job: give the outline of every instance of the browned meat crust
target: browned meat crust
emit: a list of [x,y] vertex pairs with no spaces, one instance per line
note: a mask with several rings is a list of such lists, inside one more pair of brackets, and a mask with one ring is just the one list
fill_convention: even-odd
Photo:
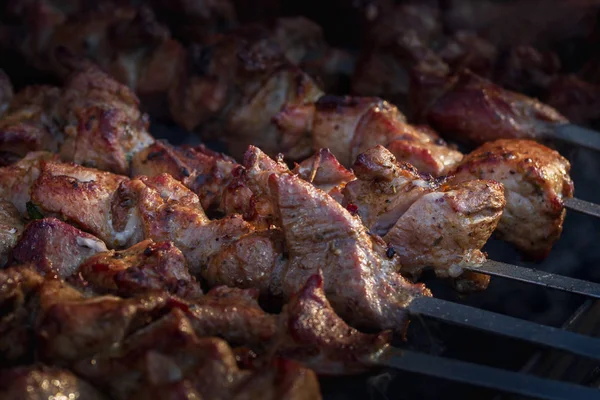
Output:
[[446,82],[442,93],[436,98],[430,99],[429,105],[423,113],[426,119],[434,128],[450,138],[463,142],[476,145],[502,138],[512,138],[533,139],[542,137],[546,131],[552,129],[551,123],[567,122],[566,118],[559,114],[556,110],[529,97],[503,89],[489,81],[478,76],[468,71],[464,71],[450,81]]
[[485,257],[481,250],[498,224],[505,205],[502,185],[495,181],[473,179],[460,185],[451,185],[419,175],[415,168],[407,164],[398,163],[393,155],[382,146],[378,146],[360,155],[353,167],[358,179],[348,184],[344,190],[344,202],[348,208],[355,209],[367,227],[375,233],[380,234],[399,256],[403,272],[417,276],[425,267],[433,267],[440,277],[457,277],[462,273],[461,264],[476,265],[484,261]]
[[105,244],[97,238],[55,218],[48,218],[29,222],[11,253],[11,264],[31,264],[43,275],[55,275],[64,279],[75,273],[81,263],[98,252],[103,252],[107,250]]
[[68,370],[42,365],[30,365],[32,366],[20,367],[0,371],[0,396],[6,400],[32,400],[56,398],[62,398],[94,400],[108,400],[105,396],[88,383]]
[[570,163],[558,153],[532,140],[503,139],[486,143],[465,157],[464,162],[453,171],[453,182],[463,182],[475,179],[493,179],[503,183],[506,200],[506,207],[498,225],[498,234],[505,240],[514,244],[529,257],[540,259],[545,258],[560,235],[565,214],[563,199],[573,196],[573,184],[569,175]]

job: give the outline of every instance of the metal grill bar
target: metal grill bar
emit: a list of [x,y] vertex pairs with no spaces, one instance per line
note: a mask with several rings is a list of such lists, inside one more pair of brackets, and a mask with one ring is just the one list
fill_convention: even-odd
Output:
[[564,206],[569,209],[578,212],[595,217],[600,218],[600,205],[575,198],[569,198],[564,200]]
[[600,133],[596,131],[572,124],[559,124],[554,126],[555,129],[545,132],[545,137],[552,139],[557,139],[561,141],[580,146],[597,151],[600,151]]
[[600,299],[600,284],[554,274],[529,268],[522,267],[514,265],[490,260],[478,267],[469,267],[463,268],[470,271],[478,272],[528,283],[577,294]]
[[600,339],[594,338],[531,322],[443,300],[430,297],[420,297],[413,300],[407,308],[410,314],[427,316],[451,323],[529,342],[535,344],[565,351],[581,356],[592,359],[600,360]]
[[453,360],[425,354],[393,348],[390,348],[380,357],[375,360],[376,364],[431,376],[470,384],[506,392],[548,400],[586,400],[599,399],[600,391],[582,386],[537,377],[457,360]]

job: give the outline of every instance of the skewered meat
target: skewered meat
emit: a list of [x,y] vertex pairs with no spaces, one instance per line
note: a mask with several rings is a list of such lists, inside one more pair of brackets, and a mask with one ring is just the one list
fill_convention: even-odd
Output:
[[[274,208],[276,225],[281,226],[289,260],[271,273],[272,279],[271,293],[287,297],[298,291],[305,281],[319,269],[323,271],[325,291],[336,312],[355,326],[398,329],[406,318],[402,309],[414,296],[430,295],[425,286],[411,285],[395,272],[398,266],[396,258],[389,259],[386,255],[386,246],[380,238],[368,235],[366,228],[344,208],[332,198],[309,183],[289,173],[275,173],[268,170],[261,174],[254,174],[251,178],[266,194]],[[264,158],[258,149],[251,147],[248,152],[246,169],[261,168],[257,163]]]
[[8,261],[10,251],[15,246],[20,235],[23,230],[24,226],[18,211],[11,202],[0,199],[0,267],[5,266]]
[[203,397],[215,399],[261,398],[274,399],[284,398],[297,399],[319,398],[316,379],[313,373],[290,362],[284,362],[287,368],[264,368],[260,371],[241,370],[237,367],[234,354],[224,341],[214,338],[199,338],[194,332],[193,328],[181,310],[173,310],[162,318],[126,339],[120,348],[106,351],[78,364],[75,368],[78,373],[104,389],[116,399],[136,398],[135,391],[143,388],[156,386],[160,389],[175,383],[187,383]]
[[357,209],[358,214],[369,229],[383,238],[399,256],[403,272],[418,276],[425,267],[433,267],[437,275],[443,277],[457,277],[462,273],[461,264],[476,265],[484,261],[485,257],[481,249],[496,228],[505,205],[502,185],[494,181],[473,179],[459,185],[449,185],[442,181],[420,176],[416,170],[408,164],[398,163],[393,155],[380,145],[360,155],[353,166],[357,180],[348,184],[344,190],[344,203]]
[[31,151],[43,150],[59,153],[63,160],[76,162],[82,164],[125,174],[129,172],[131,158],[135,153],[149,145],[154,139],[147,133],[148,123],[147,116],[139,111],[139,101],[133,92],[94,67],[90,67],[80,72],[73,74],[62,89],[46,86],[35,86],[27,87],[16,95],[7,112],[0,120],[0,142],[3,152],[12,153],[22,157]]
[[327,193],[338,202],[342,203],[342,196],[341,192],[344,186],[349,182],[356,179],[353,173],[342,166],[332,153],[327,149],[322,149],[310,157],[303,161],[294,168],[293,172],[306,181],[311,183],[317,188]]
[[186,146],[174,147],[166,142],[158,141],[140,151],[133,158],[131,176],[139,175],[154,176],[164,173],[168,173],[198,195],[203,209],[208,210],[221,210],[222,193],[232,178],[232,172],[238,164],[232,159],[220,153],[213,152],[202,145],[195,147]]
[[149,239],[136,244],[125,250],[119,251],[114,250],[102,252],[87,258],[84,262],[77,265],[78,277],[85,283],[85,287],[92,289],[95,293],[107,293],[126,297],[133,293],[139,293],[155,290],[164,290],[179,297],[193,301],[202,295],[202,291],[195,279],[189,273],[184,255],[173,243],[168,241],[156,242]]
[[27,205],[30,200],[30,190],[33,184],[40,174],[41,165],[44,160],[57,160],[57,156],[53,154],[45,152],[32,152],[16,163],[9,166],[0,168],[0,198],[11,202],[17,209],[22,216],[28,215]]
[[506,200],[506,207],[498,225],[498,235],[512,243],[531,257],[538,259],[544,258],[560,235],[565,214],[563,199],[573,196],[573,184],[568,174],[570,167],[570,163],[557,152],[533,141],[504,139],[486,143],[465,157],[464,161],[452,172],[454,175],[453,182],[466,182],[476,179],[493,179],[503,183]]
[[293,143],[293,147],[283,147],[284,154],[307,154],[327,147],[343,165],[349,166],[358,154],[378,144],[391,147],[399,154],[409,157],[409,161],[426,172],[441,175],[461,159],[461,154],[451,149],[431,131],[418,129],[406,123],[404,115],[399,112],[397,108],[378,98],[341,97],[325,96],[313,104],[296,107],[286,107],[277,115],[276,120],[285,138],[284,142]]
[[29,264],[35,266],[36,270],[42,274],[55,275],[64,279],[76,272],[82,262],[97,253],[107,251],[106,246],[102,241],[92,235],[81,231],[68,224],[54,218],[48,218],[34,221],[28,224],[19,239],[11,254],[11,264]]
[[422,113],[427,121],[436,129],[452,139],[472,144],[481,144],[487,141],[503,138],[537,138],[543,135],[547,130],[552,130],[552,123],[564,123],[568,120],[552,108],[526,96],[503,89],[489,81],[478,76],[468,71],[464,71],[446,83],[437,97],[430,99],[430,103]]
[[[224,137],[230,152],[235,158],[241,156],[249,144],[253,143],[262,148],[269,154],[275,154],[280,151],[282,139],[271,119],[285,105],[300,105],[315,101],[322,93],[307,75],[287,61],[276,44],[269,39],[267,35],[259,30],[246,29],[226,36],[219,36],[203,46],[194,45],[188,50],[187,58],[169,92],[170,107],[174,120],[187,129],[191,130],[211,120],[217,120],[213,127],[204,127],[205,131],[216,131],[220,138]],[[293,158],[302,158],[306,154],[298,154]]]
[[62,398],[67,399],[104,400],[108,399],[88,383],[67,370],[43,365],[32,365],[25,367],[17,367],[12,369],[0,371],[0,398],[7,400],[25,400],[58,399]]
[[132,180],[110,173],[74,165],[47,162],[42,165],[42,173],[31,188],[31,199],[44,216],[58,215],[63,219],[73,222],[84,230],[97,236],[105,242],[109,248],[130,246],[144,239],[171,240],[184,253],[192,271],[196,272],[199,267],[206,264],[210,256],[218,252],[220,248],[251,232],[253,228],[238,215],[232,215],[220,220],[209,221],[201,207],[197,196],[168,174],[163,174],[150,178],[142,176]]

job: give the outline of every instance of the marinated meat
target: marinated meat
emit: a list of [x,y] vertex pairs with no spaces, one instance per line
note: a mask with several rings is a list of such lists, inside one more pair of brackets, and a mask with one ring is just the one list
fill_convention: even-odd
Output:
[[74,274],[77,270],[80,264],[93,255],[107,250],[105,244],[99,239],[55,218],[47,218],[33,221],[28,224],[19,239],[11,254],[11,264],[29,264],[35,266],[36,270],[43,275],[57,276],[64,279]]
[[162,141],[158,141],[138,152],[133,158],[131,176],[139,175],[154,176],[164,173],[168,173],[199,196],[202,207],[206,210],[221,210],[222,193],[228,185],[232,178],[232,173],[237,164],[234,160],[222,154],[211,151],[202,145],[195,147],[184,146],[176,147]]
[[478,265],[486,259],[481,249],[496,228],[505,205],[502,185],[494,181],[472,179],[468,182],[456,185],[447,184],[443,181],[420,176],[412,166],[397,162],[393,155],[382,146],[378,146],[360,155],[353,168],[358,179],[348,184],[344,191],[344,200],[347,207],[354,206],[366,226],[384,239],[399,257],[402,272],[418,276],[425,267],[433,267],[439,277],[458,277],[462,272],[460,265]]
[[350,166],[358,154],[376,145],[392,146],[398,154],[408,158],[425,172],[442,174],[458,162],[462,157],[460,153],[451,149],[428,131],[408,125],[405,117],[397,108],[378,98],[358,97],[344,97],[324,96],[314,104],[295,107],[286,107],[277,115],[276,120],[283,134],[290,137],[290,141],[302,146],[308,153],[310,145],[315,152],[323,148],[328,148],[343,166]]
[[510,138],[533,139],[543,137],[544,133],[552,129],[552,124],[568,122],[565,118],[552,108],[526,96],[503,89],[489,81],[477,76],[469,71],[465,71],[459,75],[450,87],[445,87],[442,94],[433,101],[424,113],[426,119],[436,130],[453,139],[474,145],[478,145],[488,141],[504,138]]
[[6,370],[0,371],[0,398],[7,400],[27,400],[58,399],[62,398],[73,399],[98,400],[107,400],[109,399],[91,385],[68,370],[42,365],[33,365],[24,367],[18,367]]
[[124,297],[154,290],[163,290],[180,297],[192,301],[202,296],[202,291],[198,283],[189,273],[184,255],[172,242],[165,241],[156,243],[149,238],[125,250],[119,251],[112,250],[99,253],[86,259],[78,268],[78,276],[83,282],[85,286],[97,293],[113,294]]
[[294,168],[293,172],[305,180],[311,183],[316,187],[322,190],[341,203],[342,199],[341,192],[345,185],[352,180],[356,179],[353,173],[342,166],[333,154],[327,149],[321,149],[314,155],[303,161]]
[[0,199],[0,268],[4,267],[8,262],[11,251],[16,244],[24,228],[24,224],[18,211],[11,202]]
[[486,143],[465,157],[464,161],[453,172],[452,182],[466,182],[476,179],[493,179],[503,183],[506,200],[506,207],[498,225],[498,235],[518,248],[531,258],[540,259],[546,256],[560,235],[565,214],[563,199],[573,196],[573,184],[568,174],[570,167],[570,163],[557,152],[531,140],[504,139]]
[[[183,185],[166,173],[150,178],[142,176],[132,180],[113,174],[74,165],[48,162],[44,164],[42,173],[32,188],[32,201],[40,210],[43,215],[57,215],[66,220],[74,222],[83,229],[101,238],[109,248],[130,246],[144,239],[152,239],[156,241],[170,240],[184,253],[192,273],[196,273],[200,267],[206,265],[210,256],[217,253],[221,249],[254,229],[238,215],[231,215],[219,220],[209,221],[201,207],[197,196]],[[84,199],[85,209],[80,205]]]

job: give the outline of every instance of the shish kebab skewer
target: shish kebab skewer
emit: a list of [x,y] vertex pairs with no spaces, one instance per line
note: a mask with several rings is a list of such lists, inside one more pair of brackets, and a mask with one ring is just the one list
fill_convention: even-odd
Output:
[[[163,145],[151,145],[145,150],[139,151],[145,144],[151,142],[151,138],[145,131],[141,114],[133,112],[135,104],[130,102],[123,105],[124,101],[135,100],[135,96],[124,88],[102,74],[92,70],[76,75],[67,86],[66,95],[70,112],[78,116],[66,124],[75,127],[65,130],[72,133],[67,136],[67,143],[75,141],[76,146],[62,144],[61,153],[66,159],[79,160],[85,159],[95,165],[111,170],[124,171],[128,169],[127,159],[137,151],[141,157],[133,156],[136,173],[146,173],[155,174],[167,171],[173,174],[194,189],[199,189],[193,183],[197,181],[204,192],[199,192],[203,207],[209,207],[217,195],[219,189],[218,174],[227,175],[233,168],[233,163],[225,158],[219,158],[215,161],[212,153],[193,152],[185,158],[185,152],[176,153]],[[48,146],[44,141],[44,135],[38,132],[49,129],[43,126],[44,116],[43,110],[38,110],[40,105],[33,103],[24,114],[27,118],[34,117],[41,118],[36,127],[35,118],[25,119],[24,124],[11,126],[11,122],[19,121],[19,107],[11,114],[10,110],[3,131],[10,140],[11,135],[14,143],[23,142],[22,132],[27,127],[33,134],[27,137],[34,139],[33,146]],[[132,110],[120,120],[129,124],[116,125],[110,117],[118,111],[112,111],[115,107]],[[191,158],[212,159],[213,170],[201,169],[205,172],[196,173],[195,167],[203,161],[191,162]],[[105,152],[99,151],[98,145],[94,148],[95,142],[102,146],[104,136],[110,133],[114,139],[107,141],[113,144]],[[572,287],[571,283],[552,279],[551,286],[558,288]],[[171,165],[158,163],[158,167],[153,166],[156,160],[166,156],[176,162]],[[90,114],[100,116],[98,125],[86,123]],[[217,183],[217,188],[207,184],[206,178],[199,180],[193,177],[210,177],[217,177],[217,182],[212,178],[207,182]],[[42,91],[42,100],[50,90],[52,100],[57,94],[48,88]],[[531,281],[531,273],[524,271],[518,279],[522,280],[526,277]],[[194,179],[190,181],[185,179],[191,175]],[[182,170],[189,171],[181,176]],[[114,129],[113,133],[104,129]],[[27,91],[23,97],[27,100]],[[15,101],[18,105],[24,101]],[[25,151],[28,144],[25,140]],[[539,280],[534,283],[543,284]]]
[[[361,369],[370,366],[385,366],[433,375],[500,390],[545,399],[565,399],[576,394],[584,399],[597,394],[594,390],[522,375],[517,373],[395,349],[386,344],[382,335],[364,335],[347,328],[330,309],[321,287],[322,279],[313,278],[286,308],[280,318],[305,321],[301,324],[294,324],[296,342],[278,344],[278,352],[317,367],[321,373],[335,373],[339,367],[338,361],[344,361],[344,372],[350,366]],[[19,261],[29,260],[47,273],[57,273],[61,278],[73,273],[73,260],[67,260],[64,253],[56,250],[66,242],[70,253],[90,257],[78,268],[86,274],[74,280],[85,279],[85,289],[111,293],[116,289],[121,296],[135,292],[137,296],[146,291],[164,287],[170,290],[184,288],[180,285],[170,285],[169,281],[184,272],[182,254],[168,242],[154,243],[148,240],[121,252],[105,252],[101,241],[62,222],[50,218],[32,222],[19,247],[26,251],[34,240],[42,251],[36,254],[17,250]],[[221,288],[207,296],[213,299],[203,300],[193,290],[179,293],[185,296],[191,295],[191,302],[200,298],[199,309],[207,312],[202,318],[214,319],[216,315],[223,314],[221,322],[203,322],[185,308],[180,318],[189,316],[192,326],[199,336],[219,334],[229,340],[239,340],[236,331],[252,340],[253,330],[236,330],[237,324],[244,323],[244,318],[259,319],[263,328],[256,331],[258,335],[256,343],[269,342],[264,334],[275,318],[266,316],[259,318],[256,305],[249,304],[247,296],[253,295],[247,290],[225,289]],[[46,343],[43,358],[48,363],[50,357],[71,357],[78,352],[71,346],[67,351],[59,346],[60,338]],[[307,355],[301,346],[322,346],[320,356],[315,357],[316,363],[311,363],[311,358],[301,358]],[[163,278],[160,274],[153,279],[153,270],[159,271],[166,267],[178,267],[181,272]],[[80,370],[85,377],[95,378],[94,368],[102,372],[103,355],[97,356],[98,367]],[[236,303],[236,295],[241,302],[236,306],[246,317],[230,319],[226,315]],[[53,308],[47,311],[56,318],[61,317],[60,295]],[[61,332],[73,338],[79,334],[77,324],[68,324],[70,330]],[[98,331],[95,351],[101,351],[97,343],[114,343],[101,340],[102,330],[90,330],[88,325],[83,331]],[[452,377],[439,368],[422,368],[432,361],[435,366],[451,367]],[[101,245],[86,247],[82,241],[71,240],[82,236]],[[326,332],[338,332],[338,326],[343,334],[334,333],[333,341],[321,336]],[[326,330],[318,330],[325,314],[329,315]],[[85,305],[84,299],[74,312],[84,313]],[[44,317],[40,328],[44,332],[44,320],[53,321],[52,317]],[[66,297],[73,307],[73,291]],[[128,280],[126,272],[129,268],[135,271]],[[352,354],[348,355],[345,350],[348,345],[352,346]],[[82,327],[90,322],[83,319],[78,323]],[[89,306],[99,303],[99,299],[90,301]],[[120,378],[110,380],[117,386]],[[117,306],[114,300],[105,306]],[[139,273],[151,279],[140,279]],[[18,271],[8,269],[6,275]],[[222,310],[215,315],[212,309]],[[232,334],[227,331],[233,327]],[[45,334],[46,342],[50,336]]]
[[[285,295],[297,290],[299,284],[317,268],[316,261],[324,273],[325,290],[335,310],[357,325],[380,329],[388,328],[399,329],[406,317],[406,313],[431,316],[442,320],[492,332],[557,348],[587,357],[600,359],[600,340],[432,298],[423,286],[409,284],[392,271],[386,271],[389,262],[376,237],[367,235],[364,227],[346,210],[327,195],[294,175],[269,174],[268,181],[275,191],[269,195],[278,205],[284,238],[289,254],[288,266],[280,266],[280,272],[258,271],[259,275],[271,280],[267,289],[261,281],[254,284],[275,294],[281,289]],[[137,210],[130,217],[146,223],[131,232],[141,232],[153,239],[164,239],[166,231],[158,227],[167,214],[176,215],[185,211],[189,213],[195,208],[189,200],[195,196],[173,182],[169,185],[167,176],[152,180],[144,177],[130,181],[107,173],[70,165],[47,162],[33,186],[32,198],[46,214],[52,207],[67,219],[87,224],[86,229],[106,237],[120,237],[117,232],[112,233],[88,224],[100,221],[94,215],[107,206],[102,204],[109,188],[99,189],[115,179],[122,184],[117,193],[127,192],[126,186],[139,187],[139,195],[124,203],[120,194],[113,202],[113,217],[120,213],[118,208],[135,206]],[[167,234],[167,238],[174,240],[182,249],[193,271],[200,264],[199,254],[214,254],[213,245],[204,237],[195,245],[203,249],[192,249],[184,245],[186,234],[178,229],[175,236]],[[313,234],[321,234],[320,245],[309,247],[303,239],[307,228]],[[368,292],[368,304],[361,299],[363,289]],[[158,197],[173,198],[163,206]],[[84,195],[88,198],[86,202],[72,202]],[[363,254],[358,259],[350,255],[357,251]],[[332,218],[324,222],[323,211]],[[371,287],[370,279],[375,279],[377,287]],[[239,275],[229,277],[233,280],[243,278]],[[335,282],[340,278],[344,279],[344,285]],[[176,223],[177,219],[170,218],[171,224]],[[273,284],[280,285],[280,289],[273,288]],[[347,309],[348,303],[352,304],[352,310]],[[152,193],[158,189],[162,195]],[[107,216],[101,212],[101,220]],[[253,273],[247,269],[244,274]],[[143,182],[147,189],[140,187]],[[217,264],[224,267],[220,260]],[[60,199],[60,205],[54,203]]]

